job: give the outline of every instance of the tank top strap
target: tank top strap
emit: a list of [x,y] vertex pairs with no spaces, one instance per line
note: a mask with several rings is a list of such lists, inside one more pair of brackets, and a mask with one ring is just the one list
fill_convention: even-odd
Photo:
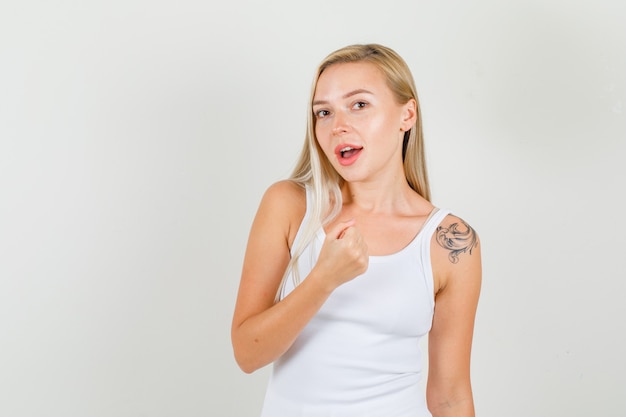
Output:
[[438,207],[434,207],[424,222],[420,231],[421,232],[424,228],[434,216],[438,213],[440,209]]
[[311,211],[312,199],[311,197],[312,193],[311,187],[307,184],[305,188],[306,207],[304,215],[292,244],[291,255],[293,255],[293,249],[296,248],[302,238],[306,225],[310,218],[312,210]]
[[448,209],[444,209],[435,207],[431,212],[424,223],[421,229],[420,234],[422,235],[422,239],[427,239],[425,240],[430,241],[435,230],[447,215],[448,215],[452,212]]
[[424,269],[425,284],[429,291],[430,296],[429,299],[431,308],[434,309],[435,300],[434,297],[434,283],[431,256],[431,243],[432,237],[438,227],[447,215],[452,212],[448,209],[435,208],[431,213],[425,222],[420,232],[419,239],[420,256],[421,264]]

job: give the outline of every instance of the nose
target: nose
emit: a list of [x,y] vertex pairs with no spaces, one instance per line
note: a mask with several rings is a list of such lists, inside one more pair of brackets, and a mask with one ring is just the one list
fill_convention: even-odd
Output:
[[332,134],[336,136],[347,132],[348,128],[345,115],[342,114],[342,112],[336,112],[334,116],[333,121]]

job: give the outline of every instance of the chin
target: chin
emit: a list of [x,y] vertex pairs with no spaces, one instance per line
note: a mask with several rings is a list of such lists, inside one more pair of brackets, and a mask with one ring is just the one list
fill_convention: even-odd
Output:
[[342,178],[344,182],[353,183],[366,181],[364,180],[368,179],[366,175],[353,172],[347,172],[349,173],[338,171],[339,176]]

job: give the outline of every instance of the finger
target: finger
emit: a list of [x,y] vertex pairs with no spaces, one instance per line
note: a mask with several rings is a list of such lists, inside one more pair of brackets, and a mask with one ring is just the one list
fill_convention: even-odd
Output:
[[336,239],[341,239],[346,231],[348,229],[353,226],[356,222],[355,219],[349,219],[349,220],[342,222],[340,222],[333,227],[328,233],[328,236],[333,238]]

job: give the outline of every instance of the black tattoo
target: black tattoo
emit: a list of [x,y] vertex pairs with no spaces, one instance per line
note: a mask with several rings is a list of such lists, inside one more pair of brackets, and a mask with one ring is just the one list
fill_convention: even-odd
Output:
[[471,255],[472,251],[478,244],[477,234],[475,232],[467,223],[460,219],[463,228],[459,230],[460,223],[453,223],[448,227],[438,226],[436,233],[436,239],[440,246],[450,251],[448,257],[451,262],[455,264],[459,261],[459,255],[466,252]]

